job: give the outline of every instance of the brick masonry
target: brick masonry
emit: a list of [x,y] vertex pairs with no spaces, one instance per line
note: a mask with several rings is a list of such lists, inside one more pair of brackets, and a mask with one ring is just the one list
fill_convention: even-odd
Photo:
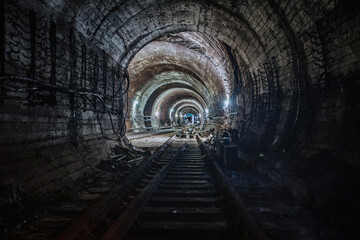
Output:
[[[125,109],[123,103],[111,101],[111,96],[120,84],[119,77],[140,50],[153,41],[173,33],[186,32],[197,32],[218,40],[228,51],[224,66],[231,65],[228,82],[232,101],[237,103],[235,111],[239,113],[234,124],[241,133],[241,149],[254,155],[263,152],[285,153],[287,161],[300,160],[306,165],[322,155],[341,166],[358,168],[360,151],[359,102],[359,60],[360,14],[355,1],[336,1],[332,0],[316,1],[255,0],[193,1],[147,0],[109,1],[59,1],[55,0],[33,1],[29,5],[22,1],[6,1],[1,2],[0,22],[3,33],[1,40],[1,76],[19,76],[70,89],[85,89],[110,97],[105,101],[111,108],[113,118],[119,123],[116,127],[123,127],[121,117]],[[62,92],[10,91],[9,87],[1,89],[1,133],[0,144],[2,165],[14,169],[11,163],[30,157],[27,163],[34,161],[36,151],[53,152],[59,146],[77,154],[76,144],[85,144],[101,135],[95,112],[103,106],[97,101]],[[218,88],[224,75],[212,72],[206,76],[207,98],[214,98],[218,104],[225,95]],[[108,116],[102,108],[101,116],[104,132],[111,135],[111,129]],[[182,64],[196,63],[201,66],[200,60],[191,57],[190,50],[177,58],[190,57]],[[13,87],[31,88],[37,84],[12,81]],[[4,181],[27,182],[20,177],[5,177]],[[193,78],[189,82],[196,88],[198,83]],[[26,172],[30,168],[24,167],[15,171]],[[155,75],[159,75],[166,71],[159,68]],[[48,171],[44,169],[37,174],[43,176]],[[150,78],[145,78],[139,81],[139,86]],[[130,91],[135,97],[136,88]],[[66,172],[58,176],[67,176]]]

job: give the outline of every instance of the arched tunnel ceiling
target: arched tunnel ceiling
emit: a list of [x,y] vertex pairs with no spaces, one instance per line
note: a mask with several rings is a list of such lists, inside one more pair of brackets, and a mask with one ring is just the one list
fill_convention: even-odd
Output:
[[[131,0],[125,1],[85,1],[78,1],[70,8],[65,1],[57,2],[56,11],[74,24],[75,28],[86,37],[96,43],[119,63],[120,68],[125,69],[129,67],[129,63],[148,46],[153,45],[157,50],[152,56],[161,56],[164,62],[158,58],[148,59],[147,62],[157,62],[160,70],[155,70],[147,64],[137,66],[139,71],[135,73],[134,88],[130,90],[131,102],[139,89],[156,78],[165,73],[164,69],[169,68],[178,74],[186,74],[210,93],[204,95],[204,99],[216,102],[217,106],[209,102],[209,106],[219,110],[223,100],[229,97],[234,106],[238,106],[238,120],[243,120],[238,127],[244,129],[249,138],[260,143],[263,135],[268,135],[268,142],[291,136],[293,131],[300,128],[303,111],[311,101],[309,97],[313,85],[323,78],[323,72],[319,67],[325,64],[323,56],[315,57],[310,52],[314,50],[322,54],[317,43],[322,41],[316,22],[335,8],[336,4],[330,3],[332,1],[279,1],[243,0],[205,1],[201,0],[189,1],[152,0],[144,1]],[[180,63],[179,56],[170,55],[176,52],[183,52],[181,56],[193,56],[195,51],[197,57],[184,57],[185,61]],[[136,95],[145,99],[150,96],[151,90],[147,97]],[[206,71],[198,66],[207,66]],[[228,82],[228,88],[223,84]],[[149,48],[147,54],[152,53]],[[309,69],[316,69],[310,73]]]
[[[192,30],[198,32],[203,32],[226,43],[242,56],[246,63],[255,65],[253,53],[257,53],[259,47],[267,53],[289,45],[289,37],[284,35],[284,31],[296,31],[294,27],[301,22],[311,23],[320,18],[324,12],[333,9],[335,4],[329,4],[325,1],[313,3],[312,1],[299,1],[295,4],[285,4],[272,1],[235,1],[225,0],[220,2],[216,1],[143,1],[139,2],[134,0],[126,1],[79,1],[72,3],[70,8],[68,2],[60,1],[50,4],[51,0],[43,1],[53,7],[55,11],[69,19],[69,22],[74,22],[77,29],[90,39],[98,40],[104,49],[113,53],[114,59],[130,54],[130,59],[143,46],[157,38],[170,33]],[[292,21],[293,26],[288,22],[284,22],[284,17],[291,13],[281,12],[277,9],[291,9],[299,14],[293,17],[298,21]]]
[[[195,97],[200,100],[201,99],[204,103],[202,94],[198,92],[193,88],[191,86],[179,83],[172,83],[174,84],[170,84],[164,85],[156,89],[148,99],[146,103],[143,108],[139,107],[139,112],[142,113],[143,111],[144,115],[151,115],[154,104],[156,108],[159,103],[160,100],[161,101],[165,100],[165,98],[170,97],[169,101],[173,101],[186,95],[187,96]],[[157,101],[158,103],[154,103]]]
[[[217,91],[224,91],[226,95],[230,95],[232,86],[231,85],[230,72],[232,71],[231,67],[228,63],[229,60],[225,49],[221,42],[205,34],[194,32],[182,32],[180,33],[167,35],[149,44],[138,53],[134,58],[150,59],[152,60],[152,64],[157,65],[162,62],[166,64],[172,64],[195,76],[196,79],[203,82],[206,86],[211,87],[213,86],[217,88]],[[136,59],[132,59],[137,65],[141,64],[136,63]],[[131,69],[132,65],[129,66]]]
[[[186,1],[166,2],[158,10],[156,4],[151,6],[155,13],[162,12],[165,8],[173,6],[177,9],[190,6],[194,11],[187,14],[199,14],[198,18],[180,16],[184,13],[170,10],[173,14],[179,14],[179,16],[159,19],[153,15],[149,18],[147,10],[140,10],[132,17],[122,23],[122,27],[118,28],[110,41],[114,43],[117,36],[122,36],[123,48],[119,51],[126,54],[118,57],[124,67],[131,61],[128,67],[131,84],[129,95],[130,100],[134,101],[134,94],[142,97],[140,104],[146,104],[150,92],[155,91],[163,82],[172,79],[184,80],[180,75],[186,73],[190,76],[187,80],[193,86],[196,81],[203,85],[209,93],[206,97],[210,105],[219,110],[223,101],[230,98],[233,93],[234,79],[228,48],[238,63],[243,63],[251,71],[261,68],[261,64],[267,61],[270,63],[269,50],[274,51],[276,46],[268,45],[280,40],[283,47],[289,46],[284,37],[271,29],[267,33],[271,35],[274,40],[266,42],[269,38],[262,38],[243,17],[235,13],[233,17],[222,19],[218,16],[227,16],[224,6],[214,3],[205,5],[201,2],[194,2],[189,5]],[[290,91],[298,86],[299,79],[284,77],[284,81],[295,81],[295,83],[284,83],[281,87],[284,91],[286,87]],[[157,18],[160,25],[153,29],[149,26],[143,29],[144,20],[150,23]],[[290,50],[281,51],[280,59],[290,61],[292,57]],[[116,16],[123,6],[119,6],[109,16],[104,18],[107,23],[112,24],[109,19]],[[210,24],[202,21],[201,16],[206,17],[209,11],[211,16],[217,16],[218,20],[211,17]],[[127,25],[140,27],[141,35],[136,36],[137,30],[127,31]],[[267,94],[266,86],[259,85],[256,90],[260,94]],[[100,31],[104,30],[105,22],[96,29],[93,38],[97,36]],[[263,14],[268,12],[261,3],[260,6]],[[151,85],[148,89],[144,89],[144,84]],[[173,20],[178,18],[182,19],[181,23]],[[232,33],[237,33],[235,38],[231,37]],[[121,43],[117,42],[117,46],[121,47]],[[137,22],[141,14],[141,21]],[[270,24],[266,29],[272,28]],[[170,68],[173,71],[165,71]],[[202,11],[206,8],[206,13]],[[169,13],[165,11],[165,16]]]
[[173,93],[168,90],[176,89],[175,96],[182,98],[190,93],[193,97],[195,96],[199,99],[205,104],[207,102],[211,102],[210,94],[207,90],[205,86],[187,75],[181,73],[175,72],[166,72],[158,75],[149,80],[139,89],[137,89],[135,96],[131,98],[133,102],[137,101],[138,103],[135,110],[133,109],[132,113],[136,113],[137,116],[144,116],[152,115],[152,111],[154,102],[162,95],[162,99],[167,99],[163,93]]
[[[230,80],[230,69],[228,64],[228,60],[223,49],[219,50],[213,49],[207,41],[212,41],[202,38],[205,46],[199,45],[192,42],[192,36],[199,37],[200,35],[196,33],[187,33],[188,40],[175,34],[165,37],[160,40],[153,41],[140,50],[131,62],[128,68],[132,86],[138,88],[144,84],[148,80],[164,72],[171,72],[181,74],[186,74],[195,80],[199,81],[202,85],[207,86],[213,95],[218,94],[225,94],[229,95],[231,91]],[[218,46],[218,48],[222,47],[220,43],[213,40]],[[130,88],[130,97],[132,97],[133,90]],[[180,41],[172,41],[175,38]]]
[[229,57],[223,44],[207,35],[193,32],[184,32],[180,33],[167,35],[150,43],[140,50],[132,60],[129,65],[128,69],[130,80],[129,98],[132,102],[137,101],[139,102],[138,108],[132,112],[139,116],[154,116],[156,113],[162,115],[158,118],[165,121],[168,116],[169,107],[172,102],[183,99],[197,99],[203,106],[208,105],[220,105],[223,99],[229,98],[232,90],[231,82],[232,84],[231,74],[232,68],[229,64]]
[[187,88],[192,90],[200,95],[208,101],[211,101],[211,94],[204,84],[203,84],[186,74],[180,72],[173,71],[169,72],[165,72],[158,75],[148,80],[143,84],[141,88],[137,89],[133,96],[129,94],[129,98],[131,99],[135,98],[144,100],[145,103],[150,96],[155,94],[155,96],[166,90],[170,88],[179,87]]
[[192,107],[186,107],[182,109],[183,114],[185,115],[189,113],[190,113],[196,116],[197,115],[200,113],[194,108]]
[[196,93],[190,90],[189,90],[182,88],[173,88],[163,92],[153,103],[151,112],[159,111],[160,115],[160,116],[167,117],[169,112],[171,111],[171,105],[183,99],[191,100],[195,100],[201,104],[205,108],[206,104],[202,98]]
[[171,107],[174,111],[173,114],[176,115],[180,113],[183,108],[187,107],[191,107],[195,109],[200,113],[202,113],[204,112],[204,108],[203,108],[202,104],[195,99],[184,99],[179,101],[178,101],[174,103]]

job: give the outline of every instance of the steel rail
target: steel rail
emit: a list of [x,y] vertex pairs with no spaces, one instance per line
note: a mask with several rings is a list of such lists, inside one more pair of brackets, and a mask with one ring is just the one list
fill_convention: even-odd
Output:
[[227,177],[215,159],[210,153],[209,149],[205,146],[202,140],[201,140],[197,134],[196,139],[201,149],[206,156],[209,166],[213,169],[215,174],[223,187],[227,196],[228,196],[229,205],[234,208],[235,216],[238,226],[243,230],[244,238],[245,239],[260,240],[264,240],[268,239],[260,225],[253,216],[248,209],[242,198],[241,198],[236,190],[232,185]]
[[121,200],[124,196],[127,191],[128,187],[134,185],[141,177],[141,173],[150,166],[163,154],[167,151],[171,144],[174,140],[174,136],[166,141],[154,154],[147,158],[128,175],[124,178],[122,182],[103,198],[87,211],[59,236],[55,239],[60,240],[64,240],[79,239],[90,232],[101,222],[106,220],[106,216],[116,204],[120,205]]
[[155,191],[162,180],[164,179],[170,168],[180,156],[185,149],[187,145],[186,143],[179,148],[177,152],[167,164],[161,168],[161,169],[153,178],[147,185],[131,203],[128,207],[117,219],[101,239],[104,240],[122,240],[126,235],[130,229],[136,219],[148,201]]

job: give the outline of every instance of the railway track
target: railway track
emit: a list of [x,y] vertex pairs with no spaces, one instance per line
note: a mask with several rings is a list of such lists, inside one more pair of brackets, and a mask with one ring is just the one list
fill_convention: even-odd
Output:
[[[227,239],[237,239],[236,233],[232,230],[231,221],[224,197],[221,192],[221,186],[217,184],[213,175],[209,170],[202,153],[195,139],[177,139],[176,144],[183,143],[187,143],[187,148],[181,155],[172,165],[150,198],[139,215],[137,219],[124,239]],[[116,237],[115,233],[112,237]]]
[[[81,214],[72,223],[60,228],[54,228],[51,234],[43,234],[39,237],[30,236],[23,239],[56,239],[60,240],[81,239],[125,239],[129,240],[138,239],[266,239],[258,226],[253,220],[228,182],[218,165],[213,161],[209,161],[211,157],[203,146],[199,138],[183,138],[174,136],[170,139],[153,155],[144,161],[119,184],[98,201]],[[71,207],[68,213],[73,214]]]

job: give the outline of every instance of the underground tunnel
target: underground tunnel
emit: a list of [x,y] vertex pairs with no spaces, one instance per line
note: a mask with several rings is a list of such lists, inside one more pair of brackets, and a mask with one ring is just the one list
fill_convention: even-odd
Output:
[[355,0],[221,0],[78,0],[74,1],[54,0],[5,0],[0,2],[0,239],[285,239],[360,239],[360,106],[360,8]]

